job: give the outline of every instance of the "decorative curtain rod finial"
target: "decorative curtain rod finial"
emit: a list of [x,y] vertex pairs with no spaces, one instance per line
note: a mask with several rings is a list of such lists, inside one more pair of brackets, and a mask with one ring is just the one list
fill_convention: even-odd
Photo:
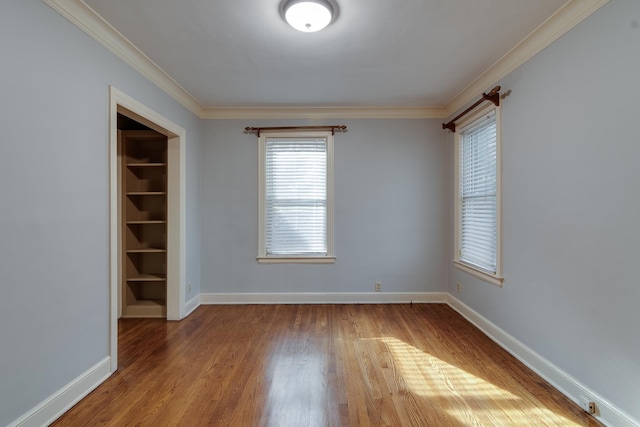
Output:
[[442,126],[443,129],[448,129],[452,132],[456,133],[456,126],[455,122],[462,117],[474,109],[484,101],[490,101],[496,106],[500,106],[500,94],[501,86],[496,86],[488,93],[483,93],[481,99],[479,100],[457,116],[453,119],[447,123],[443,123]]
[[488,94],[484,93],[483,94],[483,100],[490,101],[496,106],[499,106],[500,102],[500,94],[501,86],[495,86]]

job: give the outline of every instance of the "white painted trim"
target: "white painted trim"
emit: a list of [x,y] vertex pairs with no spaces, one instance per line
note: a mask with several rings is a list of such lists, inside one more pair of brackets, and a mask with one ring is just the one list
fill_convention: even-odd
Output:
[[111,364],[109,357],[105,358],[93,366],[47,398],[21,417],[9,424],[9,427],[37,427],[49,425],[97,387],[113,374],[110,368]]
[[110,337],[112,372],[117,368],[117,348],[118,288],[120,284],[120,275],[118,262],[120,243],[117,223],[119,192],[117,170],[117,113],[120,112],[168,137],[168,180],[170,187],[168,191],[168,222],[175,225],[168,229],[167,262],[168,269],[167,292],[167,320],[179,320],[185,316],[186,262],[186,141],[186,130],[148,107],[110,85],[110,140],[109,144],[110,182],[110,268],[111,304]]
[[447,299],[447,293],[435,292],[391,293],[374,292],[370,293],[364,292],[362,293],[208,293],[200,295],[200,304],[205,305],[244,304],[379,304],[408,303],[445,303]]
[[584,396],[595,402],[600,413],[594,417],[607,426],[626,427],[639,427],[640,423],[588,388],[559,368],[516,339],[465,304],[448,293],[447,304],[476,326],[486,335],[532,370],[538,375],[575,403],[579,404],[579,397]]
[[347,107],[257,108],[205,108],[197,100],[112,26],[81,0],[41,0],[128,64],[200,118],[207,119],[311,119],[329,118],[378,119],[410,119],[446,118],[476,98],[482,92],[506,76],[608,2],[610,0],[571,0],[525,38],[493,65],[470,83],[444,107],[438,106]]
[[[454,164],[454,266],[459,269],[491,284],[501,287],[503,283],[502,270],[502,176],[502,170],[501,107],[489,103],[456,124],[457,131],[455,135]],[[495,112],[496,128],[496,245],[496,270],[494,274],[484,271],[469,264],[460,261],[462,232],[461,227],[462,221],[460,171],[460,151],[465,127],[469,126],[486,115]]]
[[486,282],[497,286],[502,288],[504,278],[481,270],[458,260],[454,258],[453,262],[455,267],[460,270],[472,275]]
[[265,108],[204,108],[200,117],[204,119],[282,119],[402,119],[419,119],[446,118],[448,114],[445,107],[413,106],[390,106],[388,107],[327,107]]
[[82,0],[42,0],[47,4],[117,56],[193,113],[199,116],[204,108],[198,101],[148,57],[98,14]]
[[121,292],[120,288],[121,278],[121,271],[120,252],[122,233],[120,222],[121,218],[121,203],[119,195],[120,189],[120,159],[118,155],[118,139],[119,133],[117,127],[117,97],[110,87],[109,106],[109,230],[109,279],[110,289],[109,302],[110,308],[109,331],[110,371],[114,373],[117,369],[118,353],[117,349],[118,339],[118,319],[122,313],[120,304]]
[[334,176],[335,172],[334,139],[333,131],[331,134],[326,136],[326,140],[327,150],[326,154],[327,158],[326,171],[326,217],[327,258],[333,258],[333,260],[327,260],[331,263],[335,263],[335,224],[334,219],[335,205]]
[[200,294],[198,294],[190,300],[185,304],[185,316],[183,317],[187,317],[195,311],[201,304],[200,300],[201,298]]
[[571,0],[561,8],[515,46],[494,64],[471,82],[446,105],[447,118],[475,99],[483,92],[497,83],[541,51],[606,4],[610,0]]
[[269,108],[206,108],[155,63],[82,0],[41,0],[44,2],[125,62],[197,116],[204,119],[283,119],[359,118],[378,119],[411,119],[444,118],[447,116],[445,107],[405,106],[377,107],[331,107],[319,108],[315,107]]
[[259,264],[332,264],[336,262],[336,257],[332,256],[312,257],[278,257],[258,256],[256,259]]
[[[280,131],[263,131],[258,138],[258,242],[257,261],[262,264],[275,263],[335,263],[334,242],[334,136],[332,131],[298,131],[294,132]],[[326,145],[326,254],[321,256],[268,256],[266,245],[266,220],[267,210],[266,206],[267,184],[266,176],[267,158],[267,142],[269,138],[277,139],[300,138],[310,138],[325,139]]]
[[[627,427],[639,427],[640,423],[591,390],[456,298],[450,294],[442,292],[418,292],[416,293],[232,293],[211,293],[198,295],[186,303],[186,314],[191,314],[199,305],[246,304],[315,304],[328,303],[332,304],[375,303],[446,303],[478,328],[486,335],[570,399],[577,404],[579,396],[584,396],[596,402],[600,414],[596,418],[606,426]],[[108,378],[112,373],[110,359],[106,357],[28,412],[8,425],[8,427],[25,427],[49,425]]]
[[168,218],[167,239],[167,320],[181,320],[185,315],[186,264],[186,131],[178,127],[180,135],[168,139],[167,188],[167,212]]

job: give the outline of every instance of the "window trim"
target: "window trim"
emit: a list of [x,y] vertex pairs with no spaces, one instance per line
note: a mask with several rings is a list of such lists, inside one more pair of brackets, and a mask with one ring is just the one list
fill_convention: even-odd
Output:
[[[454,257],[453,261],[456,268],[472,275],[488,283],[501,287],[503,283],[504,279],[502,272],[502,190],[502,172],[501,161],[502,157],[501,126],[501,108],[494,105],[488,105],[467,118],[458,125],[458,130],[455,135],[455,177],[454,179],[455,195]],[[460,148],[463,132],[468,126],[472,124],[483,116],[492,113],[490,112],[495,111],[496,123],[496,273],[491,272],[469,263],[465,262],[460,259],[461,244],[461,226],[462,220],[460,186]]]
[[[263,264],[292,263],[318,264],[334,263],[336,258],[334,251],[334,140],[332,131],[262,131],[258,139],[259,152],[258,163],[259,192],[258,197],[258,251],[257,262]],[[326,142],[327,163],[326,206],[327,254],[318,256],[300,255],[275,256],[266,254],[266,233],[265,229],[266,217],[266,138],[324,138]]]

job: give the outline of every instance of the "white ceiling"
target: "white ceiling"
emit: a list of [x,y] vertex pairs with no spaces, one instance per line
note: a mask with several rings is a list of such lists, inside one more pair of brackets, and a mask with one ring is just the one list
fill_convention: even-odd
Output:
[[340,9],[338,19],[323,31],[316,33],[300,33],[288,26],[279,13],[280,0],[86,0],[84,1],[206,108],[307,107],[337,107],[446,106],[466,87],[563,6],[568,0],[338,0]]

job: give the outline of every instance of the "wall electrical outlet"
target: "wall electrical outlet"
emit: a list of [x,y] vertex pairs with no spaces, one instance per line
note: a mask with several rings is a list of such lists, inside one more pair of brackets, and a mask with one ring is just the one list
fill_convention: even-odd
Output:
[[597,408],[595,402],[584,396],[580,396],[579,401],[580,407],[586,412],[590,414],[594,414],[597,412]]
[[461,292],[461,286],[460,282],[457,282],[456,285],[456,290],[459,295]]
[[187,286],[187,293],[190,293],[192,289],[191,283],[188,283]]
[[375,292],[380,292],[383,290],[381,289],[382,285],[381,282],[375,282],[375,288],[374,286]]

